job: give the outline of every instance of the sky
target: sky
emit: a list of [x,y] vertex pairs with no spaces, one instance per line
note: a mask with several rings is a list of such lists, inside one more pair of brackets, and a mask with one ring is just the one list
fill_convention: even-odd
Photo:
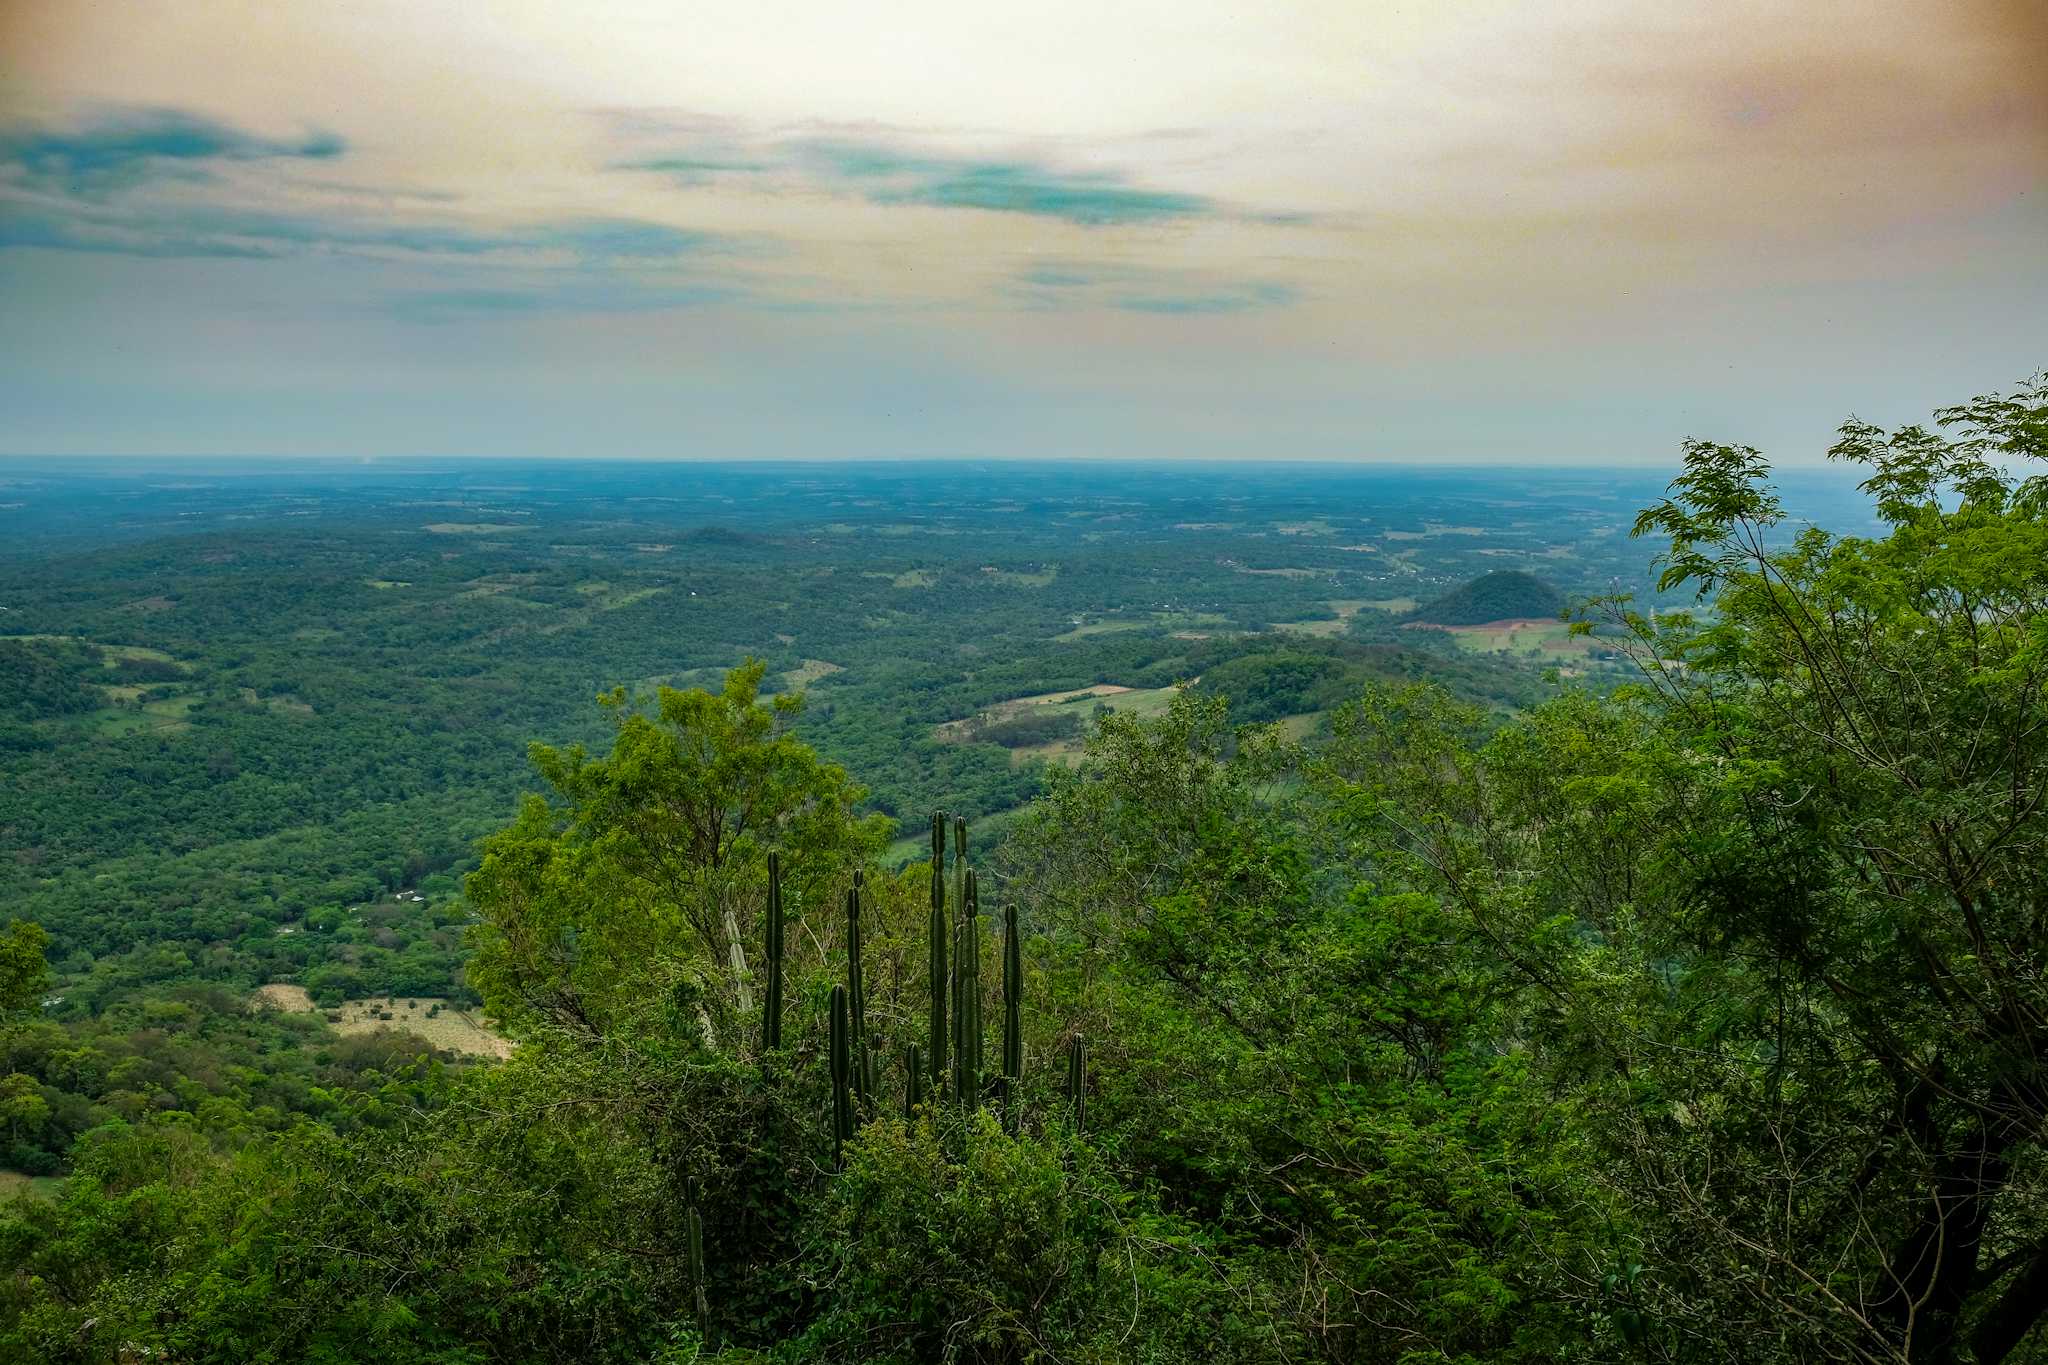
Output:
[[1752,443],[1785,464],[1813,461],[1849,413],[1894,425],[2048,367],[2048,4],[2041,0],[1268,0],[1039,0],[1032,3],[605,0],[0,0],[0,454],[692,458],[1142,458],[1665,465],[1686,436]]

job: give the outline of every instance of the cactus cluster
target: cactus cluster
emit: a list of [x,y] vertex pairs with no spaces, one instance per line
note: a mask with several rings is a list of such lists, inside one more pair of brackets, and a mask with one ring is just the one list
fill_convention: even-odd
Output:
[[[1001,1061],[998,1075],[986,1072],[980,952],[981,918],[979,875],[969,863],[965,817],[951,817],[951,897],[946,864],[948,819],[943,812],[933,812],[931,823],[927,1046],[908,1045],[904,1052],[904,1116],[911,1117],[934,1096],[971,1111],[993,1091],[1009,1131],[1017,1131],[1024,1065],[1022,1021],[1023,994],[1022,933],[1016,905],[1003,910]],[[856,869],[845,900],[846,978],[831,988],[828,1045],[834,1166],[859,1122],[879,1108],[875,1051],[867,1029],[863,952],[864,873]],[[764,1054],[782,1047],[785,918],[779,855],[769,854],[765,953],[767,985],[762,1034]],[[1077,1130],[1082,1120],[1085,1058],[1078,1036],[1069,1049],[1065,1095]]]

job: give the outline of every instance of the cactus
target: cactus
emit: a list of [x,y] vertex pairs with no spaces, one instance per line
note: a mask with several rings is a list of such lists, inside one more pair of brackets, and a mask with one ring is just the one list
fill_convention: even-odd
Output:
[[984,1054],[980,980],[978,879],[973,868],[964,872],[960,929],[956,945],[958,968],[955,1008],[956,1034],[955,1101],[964,1108],[977,1105],[980,1101]]
[[912,1043],[907,1046],[905,1054],[905,1095],[904,1116],[906,1121],[914,1121],[917,1110],[922,1103],[923,1062],[918,1044]]
[[765,947],[768,971],[764,1011],[762,1043],[764,1053],[778,1050],[782,1044],[784,936],[784,915],[781,892],[779,855],[771,851],[768,856],[768,873],[769,881]]
[[832,1094],[833,1155],[835,1168],[842,1163],[843,1143],[853,1136],[853,1110],[849,1091],[851,1076],[847,991],[843,985],[835,984],[831,993],[828,1049]]
[[1023,978],[1018,910],[1013,900],[1004,910],[1004,1012],[1002,1050],[1002,1089],[1005,1120],[1013,1133],[1017,1126],[1017,1105],[1020,1094],[1023,1065],[1021,1010]]
[[947,928],[944,866],[945,816],[936,810],[931,817],[932,856],[930,893],[931,907],[928,929],[930,1006],[928,1018],[931,1076],[935,1088],[943,1088],[946,1077],[949,985],[947,951]]
[[978,965],[972,935],[972,924],[967,905],[967,866],[964,816],[953,817],[954,843],[954,917],[951,1046],[953,1058],[950,1092],[955,1103],[965,1106],[968,1101],[968,1043],[973,996],[979,992],[968,984]]
[[864,1108],[872,1103],[873,1077],[871,1056],[868,1051],[865,1024],[865,999],[863,979],[863,945],[860,916],[864,878],[861,870],[855,870],[846,901],[847,929],[847,987],[849,1018],[848,1044],[852,1064],[851,1083],[854,1093]]
[[698,1211],[693,1205],[687,1212],[687,1233],[689,1268],[694,1291],[697,1327],[700,1340],[708,1350],[710,1343],[710,1332],[708,1302],[703,1251],[702,1222]]
[[1070,1043],[1065,1091],[1074,1129],[1077,1134],[1082,1131],[1084,1123],[1086,1067],[1085,1060],[1085,1043],[1083,1037],[1076,1035]]

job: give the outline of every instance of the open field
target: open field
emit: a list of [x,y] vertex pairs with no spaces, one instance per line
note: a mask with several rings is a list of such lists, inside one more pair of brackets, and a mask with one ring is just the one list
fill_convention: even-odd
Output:
[[971,717],[940,723],[934,730],[934,737],[943,742],[963,742],[977,726],[1013,718],[1035,708],[1045,706],[1064,706],[1076,703],[1088,703],[1097,698],[1106,698],[1131,691],[1128,687],[1110,684],[1094,684],[1083,688],[1016,698],[994,704]]
[[1512,619],[1467,626],[1438,627],[1453,636],[1460,648],[1473,652],[1501,651],[1530,657],[1581,658],[1597,644],[1591,637],[1571,635],[1569,623],[1551,619]]
[[112,706],[89,714],[86,719],[91,732],[97,737],[108,738],[147,733],[163,733],[187,728],[188,714],[202,700],[195,696],[172,696],[146,702],[138,710],[123,706]]
[[19,1194],[28,1194],[39,1199],[54,1200],[61,1194],[64,1183],[63,1177],[51,1176],[33,1176],[10,1170],[0,1170],[0,1200],[9,1200]]
[[27,642],[78,642],[100,651],[103,665],[111,669],[124,660],[149,660],[171,664],[188,673],[192,671],[192,666],[159,649],[133,645],[107,643],[83,639],[74,635],[36,633],[0,635],[0,640],[11,640]]
[[[1364,599],[1330,599],[1325,603],[1336,615],[1330,619],[1308,620],[1277,623],[1274,628],[1284,632],[1319,637],[1334,637],[1344,633],[1352,619],[1363,609],[1370,608],[1385,609],[1381,603]],[[1406,603],[1404,610],[1414,606],[1412,599],[1386,599],[1390,601]]]
[[[341,1017],[328,1021],[337,1033],[364,1034],[386,1028],[415,1034],[439,1049],[470,1055],[502,1058],[510,1056],[514,1044],[483,1025],[476,1016],[438,997],[388,997],[345,1002],[332,1012]],[[272,983],[259,988],[255,994],[260,1004],[287,1012],[315,1012],[316,1006],[304,987],[289,983]]]
[[1099,635],[1126,632],[1145,628],[1147,623],[1136,621],[1110,620],[1081,624],[1053,637],[1057,642],[1070,642]]
[[844,671],[844,666],[824,660],[804,658],[798,668],[785,671],[782,676],[787,685],[792,688],[800,689],[822,678]]
[[[1173,686],[1141,690],[1113,684],[1095,684],[1088,687],[1019,698],[998,703],[968,718],[942,723],[934,728],[935,738],[947,743],[969,742],[980,727],[1016,717],[1039,708],[1078,709],[1084,718],[1092,715],[1097,704],[1116,711],[1147,717],[1163,714],[1180,688]],[[1073,762],[1084,747],[1081,736],[1009,750],[1013,767],[1049,761]]]
[[993,566],[984,566],[981,570],[983,575],[1004,586],[1037,588],[1048,586],[1057,580],[1059,570],[1057,565],[1049,565],[1037,571],[1020,571],[1006,570]]
[[1303,741],[1315,733],[1328,713],[1323,711],[1317,711],[1283,717],[1278,723],[1288,738],[1297,742]]

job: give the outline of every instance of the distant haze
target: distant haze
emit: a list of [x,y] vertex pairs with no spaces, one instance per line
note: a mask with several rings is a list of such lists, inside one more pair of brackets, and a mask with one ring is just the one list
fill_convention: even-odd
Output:
[[698,4],[635,0],[546,3],[0,0],[0,454],[871,459],[933,456],[1665,464],[1686,434],[1747,441],[1788,462],[1813,459],[1846,413],[1897,423],[2048,364],[2048,6],[2037,0],[1314,3]]

